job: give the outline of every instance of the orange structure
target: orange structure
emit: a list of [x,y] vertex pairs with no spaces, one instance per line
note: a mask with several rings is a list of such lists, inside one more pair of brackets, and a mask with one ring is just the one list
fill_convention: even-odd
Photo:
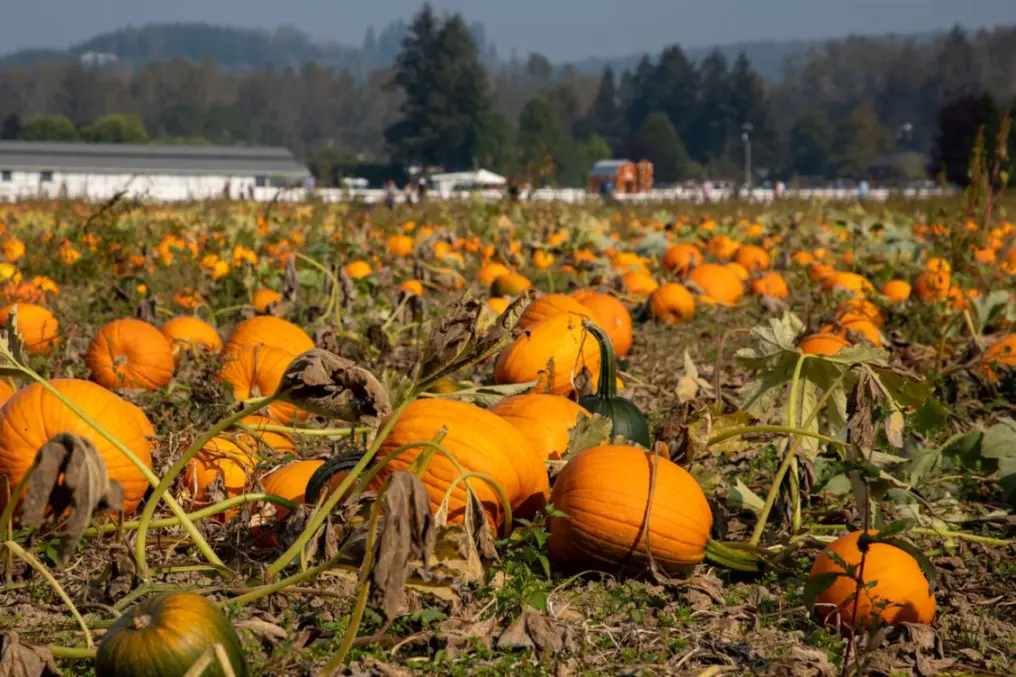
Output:
[[589,173],[588,186],[591,192],[600,192],[605,184],[609,182],[613,193],[626,194],[651,191],[653,180],[653,164],[647,160],[643,160],[636,164],[628,160],[617,159],[597,162],[591,169]]

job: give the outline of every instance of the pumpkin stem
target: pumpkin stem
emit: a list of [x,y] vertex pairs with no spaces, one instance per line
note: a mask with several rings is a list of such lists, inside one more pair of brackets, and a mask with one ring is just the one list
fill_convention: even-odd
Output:
[[143,629],[149,626],[151,623],[152,618],[150,614],[141,614],[133,617],[132,622],[134,629],[139,630]]
[[614,351],[609,336],[596,324],[588,320],[583,320],[583,326],[598,342],[600,349],[600,377],[596,395],[601,399],[613,399],[617,397],[616,384],[616,363]]

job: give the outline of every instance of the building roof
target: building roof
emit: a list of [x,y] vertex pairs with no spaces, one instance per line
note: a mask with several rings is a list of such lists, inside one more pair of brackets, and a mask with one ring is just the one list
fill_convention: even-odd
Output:
[[588,173],[592,177],[604,177],[616,175],[619,168],[624,165],[631,164],[630,161],[622,159],[616,159],[612,160],[603,160],[595,163]]
[[0,141],[0,170],[93,173],[162,174],[181,175],[218,174],[232,176],[265,175],[293,178],[304,178],[310,175],[309,170],[294,158],[288,149],[280,147],[245,147],[113,144]]
[[431,182],[438,184],[457,185],[457,184],[480,185],[503,185],[508,182],[504,177],[485,169],[482,169],[474,171],[436,174],[430,177]]

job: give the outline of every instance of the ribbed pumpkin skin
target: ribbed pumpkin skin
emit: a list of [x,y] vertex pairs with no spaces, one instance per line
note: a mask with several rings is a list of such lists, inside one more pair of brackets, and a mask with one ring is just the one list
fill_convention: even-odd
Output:
[[[550,522],[549,554],[556,563],[575,569],[595,569],[609,572],[644,569],[648,564],[644,524],[654,458],[652,453],[636,447],[617,445],[606,445],[582,451],[568,463],[555,480],[551,501],[555,509],[563,512],[569,517],[554,517]],[[665,572],[682,573],[702,561],[712,525],[712,515],[703,491],[692,476],[671,461],[662,457],[657,460],[657,477],[650,518],[650,544],[654,560]]]
[[127,388],[155,390],[167,384],[172,378],[175,364],[170,343],[159,329],[143,321],[134,319],[121,319],[110,322],[101,329],[90,344],[86,357],[92,380],[108,389]]
[[[889,626],[904,623],[931,624],[936,613],[936,600],[929,590],[928,582],[917,561],[907,553],[889,544],[873,543],[869,548],[863,571],[863,580],[867,583],[875,582],[874,586],[860,590],[856,629],[869,627],[876,613]],[[846,629],[854,625],[853,609],[858,586],[850,577],[838,577],[829,588],[817,595],[815,609],[822,622],[831,627],[840,626]],[[844,571],[829,554],[834,552],[848,564],[859,565],[861,558],[858,542],[862,532],[858,531],[843,536],[827,547],[814,563],[810,574],[813,578],[819,574]],[[875,608],[881,600],[891,603],[881,612]]]
[[213,326],[197,317],[179,316],[171,319],[162,326],[162,334],[170,341],[174,356],[178,357],[181,351],[189,351],[199,346],[213,353],[218,353],[222,348],[222,341],[217,331]]
[[0,406],[6,403],[14,395],[15,391],[13,387],[5,380],[0,380]]
[[261,345],[281,349],[295,356],[314,348],[313,340],[300,327],[283,319],[272,316],[258,316],[240,322],[234,329],[227,342],[225,350],[228,353],[239,347],[251,348]]
[[726,266],[708,263],[693,268],[688,275],[688,280],[700,288],[709,297],[721,305],[730,306],[739,302],[743,294],[743,284],[735,272]]
[[619,357],[627,355],[631,348],[633,340],[632,318],[626,306],[617,298],[608,294],[593,292],[586,290],[579,290],[572,295],[591,311],[595,322],[606,331],[614,347],[615,355]]
[[560,459],[567,449],[571,431],[580,419],[590,416],[589,412],[574,402],[562,396],[536,393],[506,397],[488,410],[509,421],[529,442],[531,447],[542,460]]
[[[161,593],[143,601],[133,607],[116,621],[103,638],[98,648],[95,665],[96,677],[181,677],[201,656],[208,646],[222,644],[238,677],[248,674],[240,640],[230,622],[215,604],[194,593]],[[218,662],[214,661],[202,674],[207,677],[223,677],[224,673]]]
[[[144,476],[110,443],[39,384],[33,384],[17,392],[0,411],[0,476],[6,475],[12,488],[18,483],[33,463],[38,450],[56,434],[66,432],[90,439],[103,458],[109,477],[119,482],[124,492],[124,511],[130,514],[137,508],[149,485]],[[56,379],[49,383],[116,437],[151,469],[152,463],[146,433],[150,435],[151,425],[143,429],[140,409],[131,409],[115,394],[91,382],[74,379]],[[0,506],[6,501],[0,491]]]
[[600,362],[598,343],[584,330],[582,317],[570,314],[562,314],[547,319],[527,330],[516,339],[514,343],[501,352],[495,366],[495,380],[497,384],[519,383],[540,380],[534,391],[562,395],[568,395],[574,392],[573,379],[585,367],[592,374],[593,388],[597,387]]
[[26,351],[31,355],[47,355],[60,344],[59,329],[59,322],[50,310],[43,306],[27,303],[17,303],[4,306],[0,311],[0,324],[6,323],[13,307],[17,305],[17,325],[25,344]]
[[[435,399],[423,399],[412,402],[404,411],[380,448],[377,458],[383,458],[397,447],[409,443],[432,440],[444,426],[448,431],[441,444],[458,462],[465,472],[475,471],[487,474],[499,485],[518,517],[531,516],[543,507],[550,492],[548,475],[542,462],[523,435],[504,419],[488,411],[464,402]],[[438,509],[448,488],[458,473],[450,461],[440,454],[435,454],[422,477],[434,510]],[[505,516],[495,493],[484,480],[470,479],[469,484],[485,509],[492,524],[499,527]],[[401,453],[379,473],[381,477],[404,469],[423,452],[424,448],[411,448]],[[449,521],[461,521],[465,510],[466,492],[461,481],[452,493],[449,502]]]
[[[296,355],[284,350],[267,346],[262,344],[255,348],[249,347],[238,347],[232,348],[227,344],[219,374],[220,379],[232,385],[235,399],[241,400],[272,395],[276,391],[287,368]],[[274,419],[286,423],[297,417],[303,418],[307,415],[291,404],[278,402],[269,405],[269,411]]]
[[547,294],[531,302],[526,308],[519,320],[519,326],[523,329],[527,329],[546,319],[559,314],[568,313],[592,319],[591,311],[574,298],[564,294]]

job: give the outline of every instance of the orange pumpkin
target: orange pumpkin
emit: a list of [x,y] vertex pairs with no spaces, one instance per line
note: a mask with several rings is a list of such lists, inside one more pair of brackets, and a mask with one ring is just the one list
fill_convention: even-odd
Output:
[[424,292],[424,289],[422,281],[414,279],[403,281],[399,286],[400,292],[409,296],[422,296]]
[[[465,472],[480,472],[489,476],[500,486],[517,517],[532,516],[545,505],[549,491],[549,481],[542,459],[530,446],[527,440],[515,427],[496,414],[464,402],[438,399],[414,400],[403,412],[382,444],[378,454],[381,459],[402,445],[432,440],[443,427],[448,430],[441,444],[456,460]],[[421,478],[436,512],[458,472],[450,461],[441,454],[434,454]],[[493,526],[501,525],[505,517],[496,494],[484,480],[473,478],[466,480],[483,506]],[[461,521],[465,510],[466,490],[460,481],[451,493],[448,508],[449,522]],[[381,477],[407,468],[425,449],[413,447],[400,453],[381,472]]]
[[710,253],[717,259],[729,261],[734,255],[741,244],[727,235],[715,235],[709,240],[707,248]]
[[649,298],[648,307],[651,314],[654,318],[668,324],[674,324],[684,321],[689,321],[694,317],[695,309],[695,302],[693,296],[683,285],[671,282],[663,285],[654,291]]
[[409,256],[413,253],[414,245],[414,240],[410,236],[404,235],[392,235],[387,238],[386,243],[386,248],[391,255],[400,258],[404,258]]
[[[262,479],[262,486],[266,494],[286,499],[298,505],[303,505],[306,501],[305,493],[308,483],[315,472],[324,464],[323,460],[314,459],[310,460],[300,460],[280,466],[272,471]],[[329,484],[332,489],[336,488],[348,474],[345,472],[338,472],[330,477]],[[276,521],[281,521],[289,515],[289,510],[276,504]]]
[[651,293],[660,286],[648,271],[640,270],[630,270],[621,275],[621,281],[627,293],[634,296],[645,296]]
[[0,406],[6,403],[14,394],[15,390],[7,380],[0,380]]
[[496,297],[488,299],[487,303],[491,310],[498,315],[503,314],[510,304],[510,300],[503,298]]
[[944,270],[927,270],[921,273],[916,280],[914,286],[913,291],[920,300],[927,303],[947,299],[949,295],[951,286],[951,276],[949,272]]
[[802,353],[823,356],[832,356],[838,353],[842,349],[851,345],[849,341],[844,337],[833,333],[824,332],[810,335],[799,342],[798,346]]
[[872,284],[863,276],[859,274],[850,272],[836,271],[824,279],[824,288],[827,290],[847,293],[851,295],[863,298],[871,293],[873,289]]
[[6,323],[12,308],[17,307],[17,327],[24,341],[26,352],[31,355],[47,355],[60,344],[59,329],[59,322],[50,310],[42,306],[29,303],[18,302],[3,307],[0,311],[0,324]]
[[561,314],[547,319],[526,330],[509,346],[501,352],[495,366],[495,380],[497,384],[522,383],[539,380],[535,391],[568,396],[574,392],[574,379],[585,367],[591,375],[593,389],[597,386],[600,361],[598,344],[584,329],[582,317],[570,314]]
[[731,306],[737,304],[743,296],[743,285],[737,274],[727,266],[707,263],[693,269],[686,278],[701,290],[709,299],[723,306]]
[[996,368],[1000,365],[1010,368],[1016,367],[1016,334],[1011,334],[1001,338],[993,344],[985,351],[983,361],[983,369],[989,381],[994,382],[998,382],[998,377]]
[[789,289],[787,284],[783,277],[778,272],[769,272],[751,282],[751,291],[754,295],[780,299],[787,299],[789,296]]
[[578,290],[571,295],[590,310],[596,324],[606,331],[614,348],[616,356],[626,356],[632,347],[633,337],[632,318],[627,308],[619,299],[612,295],[594,292],[587,290]]
[[496,297],[513,297],[518,295],[529,289],[532,285],[530,280],[522,275],[514,273],[510,273],[502,275],[495,279],[491,286],[491,296]]
[[217,354],[222,348],[222,341],[216,329],[207,322],[199,318],[187,316],[177,316],[166,322],[162,328],[163,335],[170,341],[173,355],[178,358],[182,352],[191,351],[198,347]]
[[662,266],[667,270],[674,271],[685,274],[692,268],[696,266],[701,265],[704,259],[702,254],[698,247],[693,244],[687,243],[679,243],[669,248],[665,254],[661,262]]
[[903,280],[891,280],[882,286],[882,293],[890,302],[895,303],[906,302],[910,297],[912,289],[910,284]]
[[251,348],[261,345],[283,350],[294,356],[314,348],[314,342],[300,327],[283,319],[272,316],[258,316],[243,321],[236,325],[226,344],[224,357],[234,350],[242,347]]
[[[610,572],[626,570],[642,571],[648,567],[648,553],[645,522],[654,460],[652,453],[633,446],[609,445],[585,450],[571,460],[556,478],[551,499],[554,509],[565,513],[568,517],[555,517],[550,521],[549,554],[553,561],[570,568],[603,570]],[[712,514],[702,489],[688,472],[664,457],[656,459],[655,490],[652,495],[649,541],[654,561],[666,572],[683,573],[703,560],[712,525]]]
[[[862,575],[863,586],[859,586],[856,580],[848,576],[837,576],[831,585],[816,596],[815,610],[822,622],[829,627],[867,629],[875,621],[889,625],[897,625],[902,623],[929,624],[933,621],[936,610],[936,602],[923,571],[917,561],[910,555],[889,543],[869,543]],[[843,536],[828,546],[812,565],[811,578],[824,574],[847,573],[836,559],[850,566],[859,567],[862,556],[858,543],[862,532],[858,531]],[[858,615],[853,615],[856,602]]]
[[756,245],[744,244],[738,248],[734,258],[734,261],[742,266],[750,273],[756,273],[770,268],[770,258],[767,252],[762,248]]
[[[239,400],[268,396],[276,391],[287,368],[295,356],[284,350],[263,345],[252,348],[238,348],[231,351],[228,346],[219,373],[220,379],[233,387],[234,397]],[[280,422],[288,422],[297,417],[304,418],[307,416],[292,404],[281,402],[274,402],[269,407],[270,414]]]
[[[124,493],[124,512],[133,513],[150,485],[145,477],[129,460],[104,437],[39,384],[35,383],[16,392],[0,411],[0,486],[5,476],[11,492],[34,462],[38,450],[56,434],[65,432],[89,439],[103,458],[109,477],[120,484]],[[137,407],[131,408],[115,394],[91,382],[74,379],[55,379],[50,384],[131,450],[145,466],[151,468],[152,463],[147,435],[151,425]],[[0,509],[5,502],[7,493],[0,488]]]
[[172,379],[175,364],[171,344],[161,331],[149,323],[135,319],[120,319],[111,322],[101,328],[90,344],[86,357],[86,363],[90,370],[92,380],[109,389],[126,388],[156,390],[165,385]]
[[[193,509],[208,506],[214,497],[210,496],[210,489],[215,482],[220,482],[227,498],[238,496],[245,492],[251,482],[251,476],[258,460],[252,449],[246,445],[239,445],[236,441],[222,437],[215,437],[208,442],[188,463],[182,476],[183,485],[189,490]],[[227,517],[236,512],[231,510],[226,513]]]
[[269,288],[259,288],[254,293],[252,297],[252,304],[257,312],[267,312],[270,306],[282,302],[282,295],[278,292]]
[[567,449],[571,431],[581,418],[590,417],[589,411],[563,396],[533,393],[504,398],[489,410],[505,419],[523,434],[539,457],[544,460],[561,458]]
[[370,265],[367,261],[361,260],[357,260],[344,265],[344,273],[350,278],[354,280],[365,278],[372,274],[372,270]]
[[506,266],[500,263],[492,262],[485,263],[478,271],[476,279],[478,283],[484,286],[490,286],[499,276],[510,274],[512,271]]
[[592,312],[580,302],[565,294],[546,294],[532,301],[526,308],[519,320],[519,326],[524,329],[528,329],[539,322],[552,316],[564,313],[569,313],[592,319]]

